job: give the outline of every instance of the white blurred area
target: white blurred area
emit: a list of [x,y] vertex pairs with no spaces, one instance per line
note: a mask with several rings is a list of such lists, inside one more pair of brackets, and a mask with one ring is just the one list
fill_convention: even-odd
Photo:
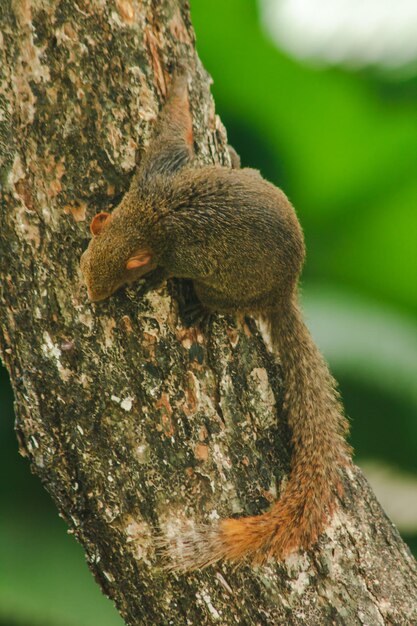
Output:
[[413,72],[417,70],[417,0],[259,0],[261,19],[264,27],[278,47],[286,51],[291,55],[301,59],[309,59],[329,65],[343,64],[352,68],[375,66],[387,69],[407,69]]
[[401,532],[413,534],[417,533],[417,481],[416,477],[384,464],[368,461],[368,462],[363,461],[360,466],[374,491],[380,503],[389,517],[398,527]]
[[[302,300],[306,321],[316,342],[328,360],[335,375],[348,375],[351,380],[358,374],[362,382],[391,396],[406,399],[417,409],[417,338],[414,321],[398,311],[380,307],[372,301],[360,296],[320,287],[303,289]],[[359,463],[383,508],[402,533],[417,534],[417,477],[380,461],[362,459]],[[393,416],[392,429],[398,418]]]

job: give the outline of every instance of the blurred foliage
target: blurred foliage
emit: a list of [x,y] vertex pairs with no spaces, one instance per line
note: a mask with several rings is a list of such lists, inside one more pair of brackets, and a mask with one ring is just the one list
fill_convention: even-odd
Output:
[[[415,89],[405,89],[404,84],[362,73],[352,73],[339,69],[315,69],[299,63],[280,53],[261,31],[255,3],[251,0],[194,0],[192,14],[197,33],[197,47],[205,65],[214,78],[213,88],[217,109],[226,125],[231,142],[241,149],[244,164],[259,168],[277,184],[284,188],[296,207],[306,232],[309,255],[305,276],[345,286],[417,314],[417,248],[416,244],[417,222],[416,202],[417,196],[417,88],[416,77],[409,80]],[[263,151],[269,161],[264,168]],[[404,97],[394,97],[399,90]],[[245,137],[247,127],[251,132]]]
[[[259,168],[265,176],[283,188],[294,203],[304,228],[308,250],[303,297],[310,326],[339,380],[348,414],[352,417],[352,441],[359,457],[372,457],[417,473],[416,367],[417,267],[417,77],[401,80],[389,75],[320,68],[298,63],[279,51],[262,31],[255,0],[192,0],[192,13],[200,56],[214,79],[213,91],[217,108],[244,165]],[[5,372],[0,370],[0,491],[3,504],[0,519],[0,625],[41,626],[110,626],[122,623],[111,603],[102,596],[83,561],[82,550],[65,532],[65,527],[38,481],[29,474],[27,463],[18,457],[16,440],[13,434],[11,395]],[[409,537],[410,546],[417,547],[417,537]]]

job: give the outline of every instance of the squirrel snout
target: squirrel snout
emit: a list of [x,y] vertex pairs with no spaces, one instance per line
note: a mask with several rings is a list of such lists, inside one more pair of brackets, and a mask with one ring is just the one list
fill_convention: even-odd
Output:
[[87,284],[87,293],[88,297],[91,302],[96,302],[101,301],[109,297],[112,294],[100,292],[102,293],[94,292]]
[[100,298],[97,298],[87,286],[87,294],[90,301],[94,302],[100,300]]

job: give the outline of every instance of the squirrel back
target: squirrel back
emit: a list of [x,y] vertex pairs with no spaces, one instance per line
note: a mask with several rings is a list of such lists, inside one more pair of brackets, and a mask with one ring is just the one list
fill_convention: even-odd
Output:
[[[80,262],[91,300],[98,300],[109,296],[122,285],[159,269],[167,276],[192,279],[199,305],[204,311],[226,313],[243,312],[259,316],[268,321],[273,349],[280,355],[284,377],[284,408],[292,434],[292,460],[289,480],[282,496],[268,511],[258,516],[226,519],[212,525],[196,524],[192,530],[184,529],[175,542],[162,537],[160,542],[172,560],[172,568],[180,570],[199,569],[222,559],[238,562],[247,556],[255,563],[263,563],[270,555],[281,559],[294,550],[311,547],[317,540],[334,508],[337,494],[341,492],[340,468],[348,462],[350,450],[344,439],[347,429],[335,383],[303,320],[297,302],[297,285],[304,259],[303,235],[293,207],[283,192],[263,179],[255,170],[210,166],[198,167],[193,163],[192,130],[186,80],[181,76],[174,83],[171,95],[161,114],[155,135],[122,203],[112,214],[100,213],[91,222],[92,239]],[[232,165],[240,165],[237,156],[232,152]]]

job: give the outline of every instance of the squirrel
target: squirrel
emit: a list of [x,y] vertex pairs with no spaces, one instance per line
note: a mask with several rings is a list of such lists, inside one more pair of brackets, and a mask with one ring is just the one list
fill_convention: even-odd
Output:
[[305,255],[303,234],[294,209],[283,191],[263,179],[257,170],[239,167],[239,156],[231,150],[232,167],[196,164],[194,158],[192,120],[189,103],[187,77],[180,75],[173,78],[169,96],[158,118],[153,136],[122,201],[112,213],[100,212],[92,220],[90,226],[92,238],[81,258],[81,269],[91,301],[104,300],[123,285],[160,269],[166,277],[190,279],[202,311],[229,314],[242,313],[257,316],[268,324],[273,350],[278,352],[282,363],[284,382],[284,409],[292,435],[292,457],[290,478],[283,494],[268,511],[258,516],[224,519],[213,525],[199,525],[193,530],[184,530],[176,547],[165,546],[175,563],[172,568],[183,571],[201,568],[221,560],[240,562],[247,556],[253,564],[262,564],[270,557],[283,560],[290,552],[313,547],[335,508],[336,495],[342,493],[340,469],[349,463],[350,448],[344,439],[348,429],[334,381],[303,320],[297,301],[297,286]]

